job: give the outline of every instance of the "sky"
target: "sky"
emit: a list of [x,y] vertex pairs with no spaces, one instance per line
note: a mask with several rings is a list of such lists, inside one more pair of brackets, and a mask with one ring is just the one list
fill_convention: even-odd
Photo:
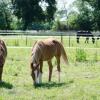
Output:
[[76,1],[74,0],[56,0],[57,2],[57,6],[58,10],[63,9],[65,6],[66,10],[68,8],[70,4],[72,4],[73,1]]

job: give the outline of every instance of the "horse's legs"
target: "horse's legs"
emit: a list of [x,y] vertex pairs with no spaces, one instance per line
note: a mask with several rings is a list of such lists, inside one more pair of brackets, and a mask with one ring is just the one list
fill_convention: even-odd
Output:
[[0,66],[0,82],[2,82],[2,76],[3,70],[3,66]]
[[40,67],[39,78],[39,82],[42,83],[42,71],[43,65],[43,61],[40,62]]
[[87,43],[89,43],[89,36],[87,39]]
[[60,70],[61,72],[60,65],[60,57],[56,57],[57,61],[57,65],[58,75],[58,80],[60,83]]
[[48,60],[49,70],[49,80],[47,81],[51,81],[52,71],[53,68],[51,60],[49,62]]
[[89,37],[86,37],[85,43],[89,43]]
[[87,43],[87,38],[86,36],[85,43]]
[[77,36],[77,43],[79,43],[79,36]]
[[95,41],[95,38],[93,36],[92,38],[92,42],[94,45]]

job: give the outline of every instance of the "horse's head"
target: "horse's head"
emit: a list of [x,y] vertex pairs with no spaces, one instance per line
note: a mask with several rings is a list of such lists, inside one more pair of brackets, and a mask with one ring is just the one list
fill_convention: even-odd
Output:
[[32,75],[33,83],[34,85],[39,84],[39,64],[35,63],[36,62],[31,62],[31,77]]
[[34,85],[39,84],[40,70],[39,71],[40,67],[39,64],[40,66],[39,58],[40,60],[40,49],[38,45],[38,44],[35,43],[35,44],[32,49],[31,60],[31,70],[32,70],[31,74],[33,81]]

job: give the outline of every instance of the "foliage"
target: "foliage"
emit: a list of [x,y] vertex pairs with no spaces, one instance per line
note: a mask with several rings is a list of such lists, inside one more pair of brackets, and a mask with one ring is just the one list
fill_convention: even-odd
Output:
[[[18,18],[19,20],[20,18],[23,24],[23,29],[27,29],[28,25],[32,24],[34,22],[44,22],[48,21],[51,22],[54,18],[54,14],[56,10],[56,1],[54,0],[12,0],[13,7],[14,11],[14,13]],[[46,5],[47,5],[45,10],[43,10],[42,5],[42,4],[44,1]]]
[[89,5],[93,8],[93,12],[94,22],[94,29],[96,30],[100,30],[100,1],[98,0],[83,0],[87,2],[88,2]]
[[14,30],[22,30],[23,24],[20,19],[19,21],[15,15],[12,15],[13,19],[12,17],[11,28]]
[[64,31],[68,30],[68,26],[67,26],[66,22],[61,22],[58,20],[56,21],[55,21],[52,27],[52,30],[59,31]]
[[74,4],[77,8],[79,13],[78,16],[77,20],[76,21],[77,23],[76,24],[78,25],[79,29],[84,30],[100,30],[100,6],[99,2],[100,4],[99,0],[76,0],[74,3]]
[[86,52],[82,49],[77,49],[76,52],[76,61],[86,61]]
[[76,7],[78,8],[78,12],[79,12],[77,16],[76,23],[79,30],[92,30],[93,28],[93,18],[92,9],[87,2],[86,2],[82,0],[79,0],[75,2]]
[[74,11],[71,11],[68,15],[68,20],[67,21],[69,29],[70,30],[78,30],[78,28],[79,28],[77,23],[78,13]]
[[35,22],[31,24],[30,24],[28,28],[28,29],[37,30],[37,31],[40,30],[50,30],[51,28],[51,27],[50,23],[41,23],[37,22],[39,23]]
[[8,30],[6,29],[11,29],[12,15],[11,17],[12,13],[11,15],[11,10],[10,10],[8,5],[7,2],[3,2],[3,0],[0,2],[0,29],[4,30],[4,29]]

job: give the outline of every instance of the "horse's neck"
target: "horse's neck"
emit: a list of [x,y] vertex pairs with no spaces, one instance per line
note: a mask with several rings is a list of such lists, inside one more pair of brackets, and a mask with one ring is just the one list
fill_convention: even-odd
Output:
[[36,49],[35,47],[34,56],[37,62],[39,62],[40,57],[40,53],[41,53],[38,47]]

